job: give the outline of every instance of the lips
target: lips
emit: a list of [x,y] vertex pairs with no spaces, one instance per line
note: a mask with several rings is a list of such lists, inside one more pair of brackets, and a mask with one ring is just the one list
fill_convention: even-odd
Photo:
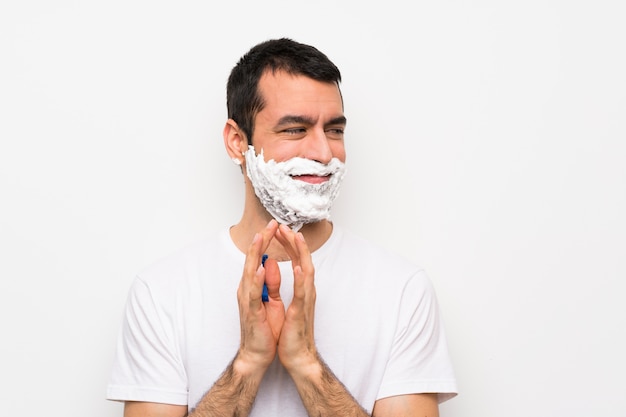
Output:
[[329,180],[330,179],[330,175],[323,176],[315,175],[292,175],[292,178],[301,181],[312,184],[320,184],[325,182]]

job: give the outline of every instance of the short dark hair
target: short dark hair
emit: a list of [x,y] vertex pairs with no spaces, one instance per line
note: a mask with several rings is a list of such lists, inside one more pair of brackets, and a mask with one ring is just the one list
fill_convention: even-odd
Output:
[[256,114],[263,109],[265,102],[258,89],[259,80],[266,71],[284,71],[289,74],[296,75],[303,75],[318,81],[339,84],[341,80],[341,74],[336,65],[324,54],[314,47],[285,38],[280,38],[266,41],[258,44],[250,49],[246,54],[242,56],[231,72],[227,84],[227,105],[228,117],[236,122],[247,137],[248,144],[252,144],[252,136]]

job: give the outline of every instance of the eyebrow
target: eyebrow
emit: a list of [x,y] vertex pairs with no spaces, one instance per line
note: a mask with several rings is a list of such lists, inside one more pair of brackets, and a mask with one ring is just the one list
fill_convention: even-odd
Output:
[[[311,125],[315,124],[315,120],[309,117],[297,115],[287,115],[280,118],[277,124],[278,127],[290,124],[300,124]],[[345,116],[339,116],[332,119],[325,125],[344,125],[348,122]]]
[[345,125],[347,124],[347,120],[345,116],[341,116],[331,119],[327,125]]

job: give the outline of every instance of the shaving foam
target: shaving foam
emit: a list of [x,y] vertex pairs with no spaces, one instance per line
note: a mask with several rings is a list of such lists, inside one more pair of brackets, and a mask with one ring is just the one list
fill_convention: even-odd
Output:
[[[299,230],[303,224],[307,224],[329,219],[331,206],[338,194],[341,183],[346,171],[345,164],[335,157],[326,165],[309,159],[296,157],[282,162],[277,162],[273,159],[266,162],[263,155],[263,148],[257,156],[251,144],[245,154],[247,176],[251,181],[256,195],[267,211],[280,223],[291,226],[295,230]],[[301,175],[329,176],[328,180],[318,184],[311,184],[292,177]]]

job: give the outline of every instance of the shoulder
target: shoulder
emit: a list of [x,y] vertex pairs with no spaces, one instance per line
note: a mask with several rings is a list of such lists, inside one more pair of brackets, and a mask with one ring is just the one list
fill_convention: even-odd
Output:
[[151,287],[174,288],[205,276],[210,270],[233,255],[229,253],[229,247],[225,245],[222,231],[193,242],[182,248],[160,258],[141,270],[137,275],[137,280]]
[[403,287],[412,281],[414,286],[417,282],[421,287],[429,287],[430,283],[425,271],[419,264],[364,236],[349,230],[337,228],[328,249],[328,258],[333,269],[340,269],[346,274],[357,276],[361,282],[368,278],[377,282],[384,282],[390,285]]
[[345,256],[354,259],[361,259],[368,267],[384,266],[388,267],[392,266],[401,270],[405,269],[416,272],[422,270],[421,266],[396,252],[355,232],[343,229],[337,229],[337,249]]

